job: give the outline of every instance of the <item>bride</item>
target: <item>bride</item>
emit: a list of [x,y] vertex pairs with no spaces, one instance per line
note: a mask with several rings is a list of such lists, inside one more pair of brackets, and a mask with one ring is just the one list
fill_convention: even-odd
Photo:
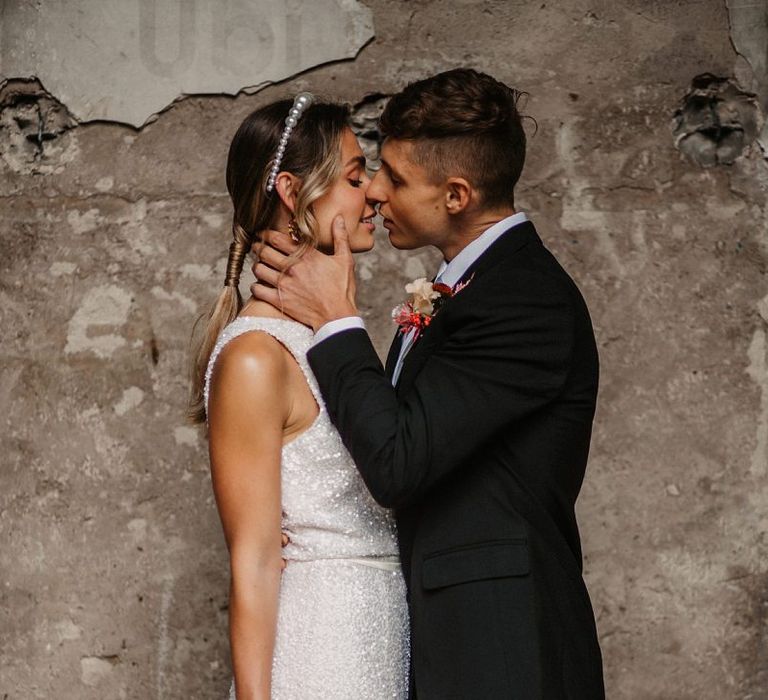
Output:
[[[293,100],[278,101],[254,111],[242,122],[231,143],[226,172],[227,187],[233,203],[233,233],[224,285],[209,315],[195,354],[190,415],[195,422],[207,422],[213,487],[229,553],[231,573],[229,617],[233,679],[229,698],[290,700],[406,698],[408,682],[408,621],[404,584],[398,558],[393,518],[369,494],[329,418],[305,356],[313,341],[313,330],[285,316],[266,303],[251,299],[244,305],[237,287],[243,262],[259,231],[272,228],[289,232],[301,244],[298,255],[312,247],[332,253],[331,222],[338,213],[343,216],[354,252],[373,247],[373,209],[365,200],[368,183],[363,154],[349,125],[346,106],[315,102],[307,92]],[[290,543],[281,551],[281,531],[288,534]]]

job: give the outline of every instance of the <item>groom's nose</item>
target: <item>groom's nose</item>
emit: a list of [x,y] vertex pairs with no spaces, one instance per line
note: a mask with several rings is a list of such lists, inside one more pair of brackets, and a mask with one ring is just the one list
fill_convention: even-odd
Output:
[[384,189],[382,185],[383,181],[382,171],[380,170],[375,173],[370,182],[366,194],[366,200],[373,205],[382,203],[386,201],[386,197]]

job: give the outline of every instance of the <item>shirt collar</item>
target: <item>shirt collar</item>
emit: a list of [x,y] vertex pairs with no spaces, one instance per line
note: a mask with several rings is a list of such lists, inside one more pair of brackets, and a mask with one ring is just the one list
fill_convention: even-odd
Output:
[[511,228],[529,220],[525,212],[518,212],[494,224],[473,241],[460,251],[450,263],[443,260],[438,271],[436,280],[451,287],[455,286],[472,264],[504,233]]

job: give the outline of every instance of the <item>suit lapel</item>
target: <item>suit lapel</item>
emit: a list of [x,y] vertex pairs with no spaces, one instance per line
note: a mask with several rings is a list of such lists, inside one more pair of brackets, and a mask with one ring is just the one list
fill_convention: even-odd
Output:
[[438,314],[429,326],[416,341],[405,356],[399,379],[396,388],[398,396],[404,394],[409,388],[426,360],[435,348],[441,343],[444,338]]
[[[506,231],[469,266],[459,282],[465,282],[473,276],[480,276],[530,243],[541,241],[532,224],[527,221]],[[396,389],[398,396],[405,394],[410,388],[418,373],[430,355],[445,339],[441,313],[438,313],[419,339],[406,355]],[[399,354],[400,342],[392,364],[392,370]],[[452,303],[449,299],[445,305]]]
[[385,373],[388,379],[391,381],[402,344],[403,338],[402,332],[398,329],[390,346],[385,365]]

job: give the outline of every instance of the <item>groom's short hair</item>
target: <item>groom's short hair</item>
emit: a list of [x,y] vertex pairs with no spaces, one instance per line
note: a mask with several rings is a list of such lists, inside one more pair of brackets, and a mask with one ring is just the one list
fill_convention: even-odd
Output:
[[520,176],[525,158],[526,138],[517,104],[523,92],[511,88],[487,74],[464,68],[447,71],[410,84],[389,100],[380,118],[382,136],[414,142],[413,158],[435,181],[454,176],[464,177],[480,191],[484,206],[513,205],[514,188]]

